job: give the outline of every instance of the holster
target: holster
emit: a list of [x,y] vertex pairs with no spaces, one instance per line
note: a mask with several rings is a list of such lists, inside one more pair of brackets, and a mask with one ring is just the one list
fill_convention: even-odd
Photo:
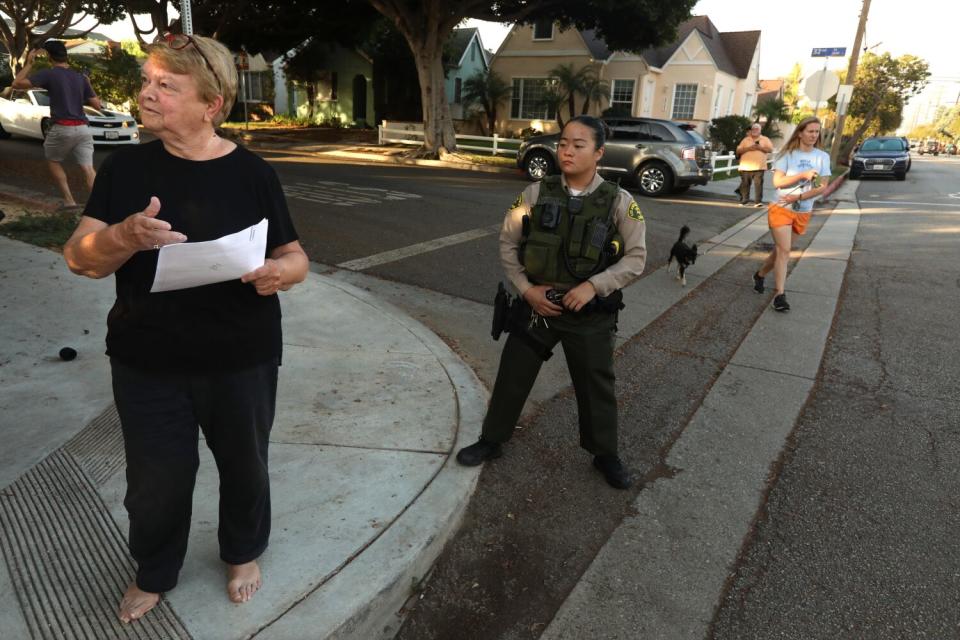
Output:
[[544,361],[549,360],[552,355],[552,351],[527,332],[525,324],[529,321],[531,309],[520,296],[513,296],[507,292],[502,282],[499,282],[494,301],[494,308],[491,335],[494,340],[498,340],[502,333],[511,333],[530,348]]

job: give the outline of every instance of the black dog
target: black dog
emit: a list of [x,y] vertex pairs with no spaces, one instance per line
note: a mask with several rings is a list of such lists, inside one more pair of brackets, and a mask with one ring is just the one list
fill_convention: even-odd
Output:
[[697,244],[690,246],[683,241],[690,231],[688,226],[684,225],[681,230],[678,240],[674,244],[671,249],[667,267],[669,273],[674,258],[677,262],[678,266],[678,272],[677,279],[681,281],[682,286],[686,286],[685,272],[688,267],[696,262],[697,255]]

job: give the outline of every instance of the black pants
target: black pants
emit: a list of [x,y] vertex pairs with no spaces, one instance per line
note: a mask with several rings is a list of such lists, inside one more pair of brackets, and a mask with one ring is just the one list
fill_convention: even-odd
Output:
[[[618,455],[617,407],[613,356],[617,315],[600,312],[588,312],[548,318],[526,332],[545,348],[553,349],[559,342],[562,346],[577,400],[581,447],[595,455]],[[503,350],[496,380],[482,428],[482,438],[492,442],[506,442],[511,436],[543,362],[533,348],[517,336],[519,328],[510,333]]]
[[747,202],[750,198],[751,183],[752,183],[755,195],[755,202],[759,203],[762,202],[763,190],[763,182],[764,170],[757,170],[755,171],[740,171],[740,175],[741,183],[739,188],[740,202]]
[[186,553],[192,510],[192,498],[199,461],[198,444],[200,428],[216,461],[220,477],[219,534],[220,558],[228,564],[241,564],[258,558],[267,547],[270,530],[270,501],[268,467],[268,442],[274,416],[278,365],[273,361],[241,370],[198,375],[153,373],[133,368],[111,360],[115,402],[121,422],[126,455],[127,490],[124,504],[129,514],[129,548],[138,565],[136,583],[144,591],[158,593],[174,588]]

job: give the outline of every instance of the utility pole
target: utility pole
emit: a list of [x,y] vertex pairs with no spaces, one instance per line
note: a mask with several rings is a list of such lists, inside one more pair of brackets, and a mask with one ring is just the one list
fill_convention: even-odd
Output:
[[[851,85],[855,84],[856,71],[871,0],[863,0],[863,4],[861,12],[859,24],[857,30],[846,77],[846,83]],[[841,144],[843,128],[845,119],[845,113],[842,115],[838,114],[833,141],[832,140],[830,155],[832,164],[837,163],[837,158]]]

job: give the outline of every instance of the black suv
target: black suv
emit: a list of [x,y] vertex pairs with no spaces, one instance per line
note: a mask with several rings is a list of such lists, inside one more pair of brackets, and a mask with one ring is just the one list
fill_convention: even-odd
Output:
[[[618,181],[624,178],[634,181],[644,195],[656,197],[685,190],[692,185],[708,184],[713,175],[710,146],[696,131],[672,121],[648,118],[603,118],[610,132],[599,170],[604,177]],[[556,152],[559,134],[530,137],[519,146],[517,162],[531,180],[539,180],[558,171]]]
[[878,136],[867,138],[858,148],[854,154],[850,169],[850,179],[858,179],[864,176],[892,176],[899,180],[905,180],[912,163],[909,151],[909,144],[899,137]]

